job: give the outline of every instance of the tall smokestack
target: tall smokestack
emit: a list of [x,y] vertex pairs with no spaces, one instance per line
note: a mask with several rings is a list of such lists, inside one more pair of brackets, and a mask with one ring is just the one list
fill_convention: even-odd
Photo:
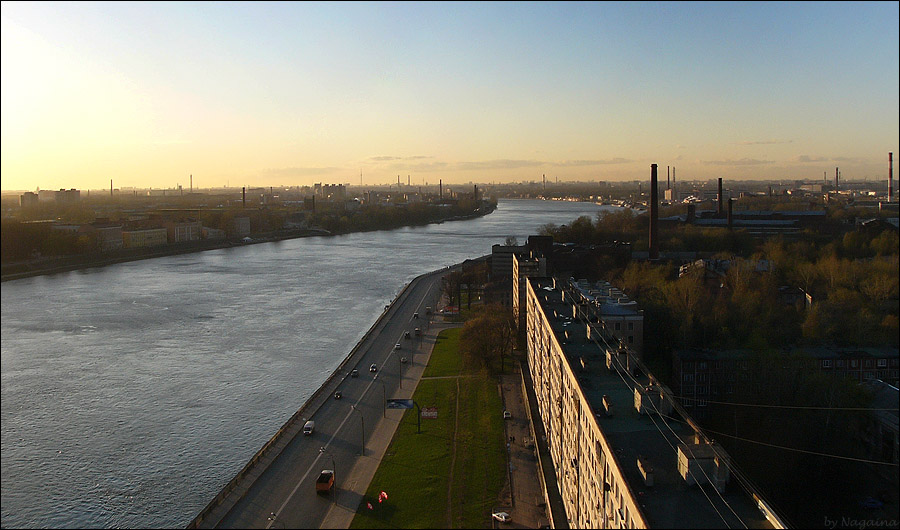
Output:
[[478,200],[478,196],[477,183],[474,187],[473,196],[474,200]]
[[649,256],[650,260],[658,260],[659,256],[657,230],[658,218],[658,194],[657,171],[657,164],[651,164],[650,201],[650,221],[649,244]]
[[246,187],[242,187],[242,207],[245,208],[246,206]]
[[111,178],[110,183],[110,197],[114,196],[113,195],[113,181]]
[[732,230],[733,224],[733,199],[729,197],[728,201],[727,212],[727,226],[728,230]]
[[670,166],[667,166],[667,188],[665,189],[669,190],[670,188]]
[[190,174],[190,191],[192,194],[192,174]]
[[410,175],[408,175],[408,186],[410,186]]
[[835,169],[835,191],[838,191],[839,187],[839,169],[837,166]]
[[722,183],[723,179],[720,177],[718,180],[718,198],[717,213],[720,218],[723,214],[724,207],[723,202],[723,192]]
[[673,195],[673,199],[677,198],[676,184],[675,167],[674,165],[672,168],[672,183]]
[[889,152],[889,164],[888,187],[888,201],[889,203],[893,201],[893,183],[892,185],[893,177],[892,152]]
[[439,179],[439,197],[441,201],[443,196],[442,183],[442,179]]
[[546,188],[546,179],[545,174],[542,174],[542,190],[545,190]]

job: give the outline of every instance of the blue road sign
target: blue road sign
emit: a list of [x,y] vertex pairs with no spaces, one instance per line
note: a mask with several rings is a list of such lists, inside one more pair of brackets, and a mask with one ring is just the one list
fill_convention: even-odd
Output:
[[414,403],[412,399],[387,399],[387,408],[396,409],[410,409],[414,407]]

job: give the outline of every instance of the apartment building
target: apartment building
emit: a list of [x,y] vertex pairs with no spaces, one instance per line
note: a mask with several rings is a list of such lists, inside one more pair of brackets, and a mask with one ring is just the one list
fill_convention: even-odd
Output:
[[633,353],[601,324],[598,308],[583,302],[581,293],[570,284],[557,283],[553,278],[530,278],[525,280],[527,363],[534,384],[539,414],[545,433],[570,528],[784,528],[783,524],[757,492],[749,493],[742,476],[733,469],[724,448],[706,438],[665,386],[660,384]]

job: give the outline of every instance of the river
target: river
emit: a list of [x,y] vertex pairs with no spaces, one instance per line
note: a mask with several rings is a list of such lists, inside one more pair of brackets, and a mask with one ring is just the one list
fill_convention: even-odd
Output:
[[4,282],[2,296],[2,528],[152,528],[185,527],[332,372],[406,283],[419,274],[490,253],[492,246],[513,235],[522,243],[545,223],[561,224],[611,208],[587,203],[502,199],[496,211],[482,218],[385,231],[297,239],[158,258]]

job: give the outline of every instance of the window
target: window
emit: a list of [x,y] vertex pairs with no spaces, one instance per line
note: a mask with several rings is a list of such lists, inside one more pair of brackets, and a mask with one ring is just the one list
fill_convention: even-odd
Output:
[[831,368],[832,366],[832,361],[830,360],[822,360],[821,365],[822,363],[822,368]]
[[700,370],[707,370],[707,363],[702,361],[700,362],[698,362],[698,366],[697,369]]
[[878,359],[877,362],[877,367],[882,368],[886,368],[887,366],[887,359]]
[[845,361],[843,360],[837,360],[836,362],[836,366],[839,368],[844,368],[845,366]]
[[616,322],[614,328],[617,331],[621,330],[621,324],[620,322]]
[[854,359],[853,359],[851,360],[850,361],[850,368],[857,368],[858,366],[858,360]]
[[684,374],[683,378],[685,382],[693,382],[693,374]]
[[634,329],[634,324],[633,322],[629,322],[628,325],[628,330],[631,331]]
[[864,366],[867,368],[871,368],[873,365],[872,359],[865,359],[864,362]]
[[707,406],[708,402],[708,400],[704,399],[698,399],[697,404],[698,407],[703,407]]
[[628,336],[627,340],[629,344],[633,344],[634,342],[634,337],[635,336],[632,335]]

